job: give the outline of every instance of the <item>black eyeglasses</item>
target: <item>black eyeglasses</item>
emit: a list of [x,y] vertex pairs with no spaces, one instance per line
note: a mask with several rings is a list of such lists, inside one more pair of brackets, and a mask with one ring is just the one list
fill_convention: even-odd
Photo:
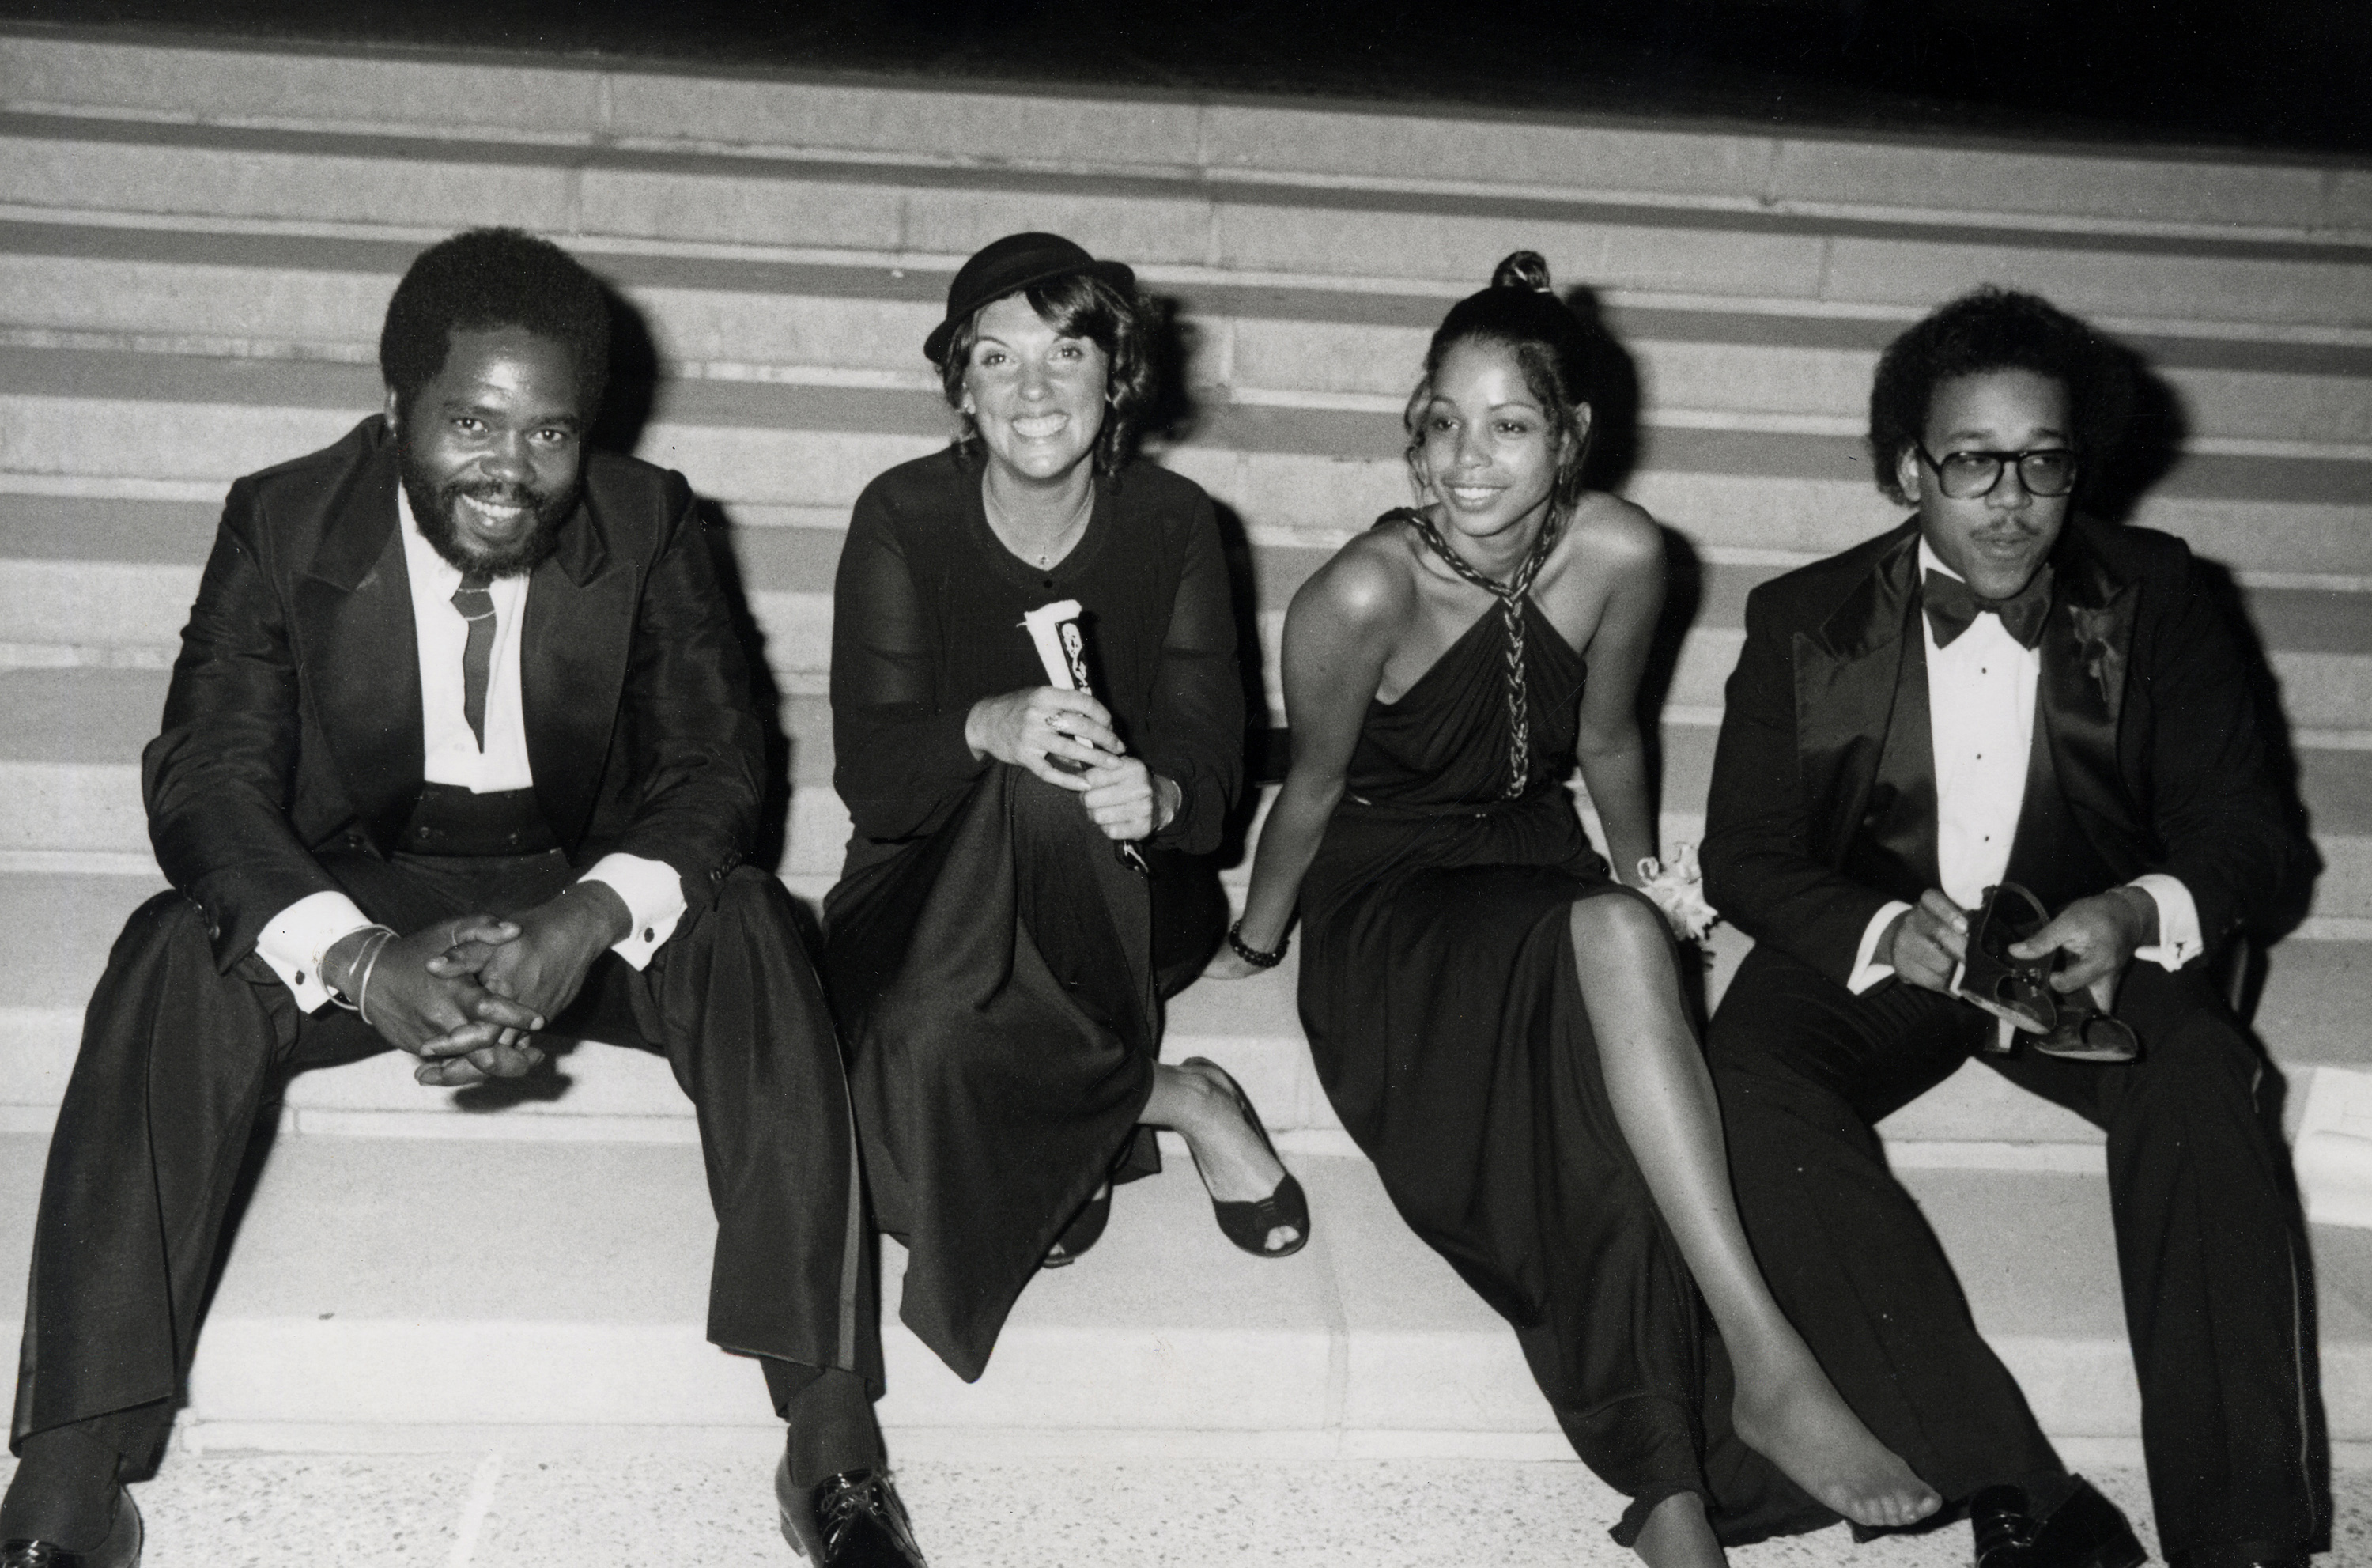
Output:
[[2065,447],[2033,448],[2021,451],[1968,450],[1951,452],[1939,459],[1928,453],[1922,443],[1913,442],[1913,449],[1936,474],[1945,495],[1957,499],[1981,498],[1994,492],[2006,465],[2016,465],[2022,486],[2029,494],[2040,498],[2057,498],[2070,494],[2079,468],[2076,451]]

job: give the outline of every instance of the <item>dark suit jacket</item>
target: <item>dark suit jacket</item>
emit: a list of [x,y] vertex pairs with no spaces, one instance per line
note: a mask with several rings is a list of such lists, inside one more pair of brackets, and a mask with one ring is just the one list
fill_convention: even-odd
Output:
[[[2238,651],[2180,540],[2152,530],[2071,517],[2053,554],[2056,591],[2041,647],[2036,733],[2020,821],[2007,872],[2053,908],[2149,871],[2169,873],[2191,890],[2209,946],[2272,906],[2291,851]],[[1708,900],[1745,933],[1844,981],[1869,921],[1890,900],[1912,901],[1938,883],[1934,774],[1917,581],[1916,521],[1758,587],[1748,598],[1745,647],[1728,686],[1701,854]]]
[[[205,912],[217,961],[226,970],[251,950],[263,925],[297,899],[338,887],[315,856],[327,848],[388,854],[420,797],[424,762],[415,633],[397,506],[398,453],[383,419],[370,417],[333,446],[234,483],[175,666],[160,733],[144,752],[144,790],[155,854],[168,878]],[[691,911],[703,912],[754,840],[762,792],[763,752],[742,650],[731,625],[691,491],[679,474],[599,451],[587,456],[581,500],[529,585],[520,667],[528,749],[540,806],[561,843],[577,864],[613,850],[666,862],[679,872]]]

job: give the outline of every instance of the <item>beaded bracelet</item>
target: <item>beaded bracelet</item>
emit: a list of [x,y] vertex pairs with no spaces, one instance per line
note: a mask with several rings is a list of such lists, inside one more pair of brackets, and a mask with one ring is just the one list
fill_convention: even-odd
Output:
[[1285,958],[1290,937],[1280,937],[1275,949],[1264,951],[1250,947],[1240,937],[1241,920],[1238,920],[1227,932],[1227,943],[1239,958],[1256,968],[1264,970],[1275,968]]

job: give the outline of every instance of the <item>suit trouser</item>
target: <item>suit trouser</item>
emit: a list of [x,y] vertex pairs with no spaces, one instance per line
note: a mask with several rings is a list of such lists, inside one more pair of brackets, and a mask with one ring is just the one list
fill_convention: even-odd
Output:
[[[2075,1111],[2106,1131],[2110,1196],[2128,1327],[2142,1392],[2143,1436],[2161,1542],[2170,1558],[2211,1560],[2245,1542],[2267,1557],[2298,1551],[2328,1532],[2326,1452],[2314,1348],[2312,1291],[2303,1227],[2271,1106],[2276,1077],[2224,1003],[2192,968],[2173,974],[2143,961],[2129,969],[2116,1007],[2145,1042],[2139,1063],[2112,1066],[2056,1061],[2028,1051],[1982,1061],[2020,1086]],[[1743,1219],[1774,1295],[1845,1397],[1874,1432],[1950,1500],[1998,1482],[2035,1483],[2064,1472],[2013,1378],[1982,1339],[1945,1254],[1915,1202],[1889,1173],[1873,1124],[1949,1075],[1994,1029],[1993,1019],[1967,1005],[1896,981],[1860,995],[1765,946],[1750,954],[1721,1003],[1709,1040]]]
[[[118,940],[87,1011],[83,1043],[52,1134],[37,1227],[12,1438],[81,1422],[137,1466],[156,1451],[190,1365],[202,1304],[256,1117],[281,1072],[388,1049],[378,1036],[343,1010],[301,1014],[290,992],[254,954],[218,970],[203,914],[178,892],[144,904]],[[729,875],[708,910],[690,912],[642,972],[604,953],[549,1033],[662,1049],[696,1110],[718,1234],[710,1288],[708,1337],[720,1346],[814,1368],[843,1367],[882,1386],[874,1280],[856,1173],[853,1126],[836,1038],[785,891],[773,877],[744,866]],[[494,861],[325,854],[321,862],[370,916],[406,933],[466,912],[517,912],[552,896],[576,875],[558,852]]]

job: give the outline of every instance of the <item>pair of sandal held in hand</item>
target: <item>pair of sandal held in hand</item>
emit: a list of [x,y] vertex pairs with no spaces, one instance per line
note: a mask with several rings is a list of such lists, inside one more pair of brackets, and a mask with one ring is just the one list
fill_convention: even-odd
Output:
[[2065,964],[2068,956],[2061,950],[2032,958],[2017,958],[2008,950],[2049,923],[2050,912],[2029,889],[2008,882],[1986,889],[1968,935],[1966,957],[1952,979],[1953,993],[2011,1026],[1997,1037],[1994,1052],[2005,1055],[2014,1049],[2019,1033],[2031,1035],[2031,1048],[2040,1053],[2066,1060],[2110,1063],[2134,1061],[2142,1048],[2134,1028],[2110,1016],[2088,986],[2061,993],[2052,985],[2052,976]]

